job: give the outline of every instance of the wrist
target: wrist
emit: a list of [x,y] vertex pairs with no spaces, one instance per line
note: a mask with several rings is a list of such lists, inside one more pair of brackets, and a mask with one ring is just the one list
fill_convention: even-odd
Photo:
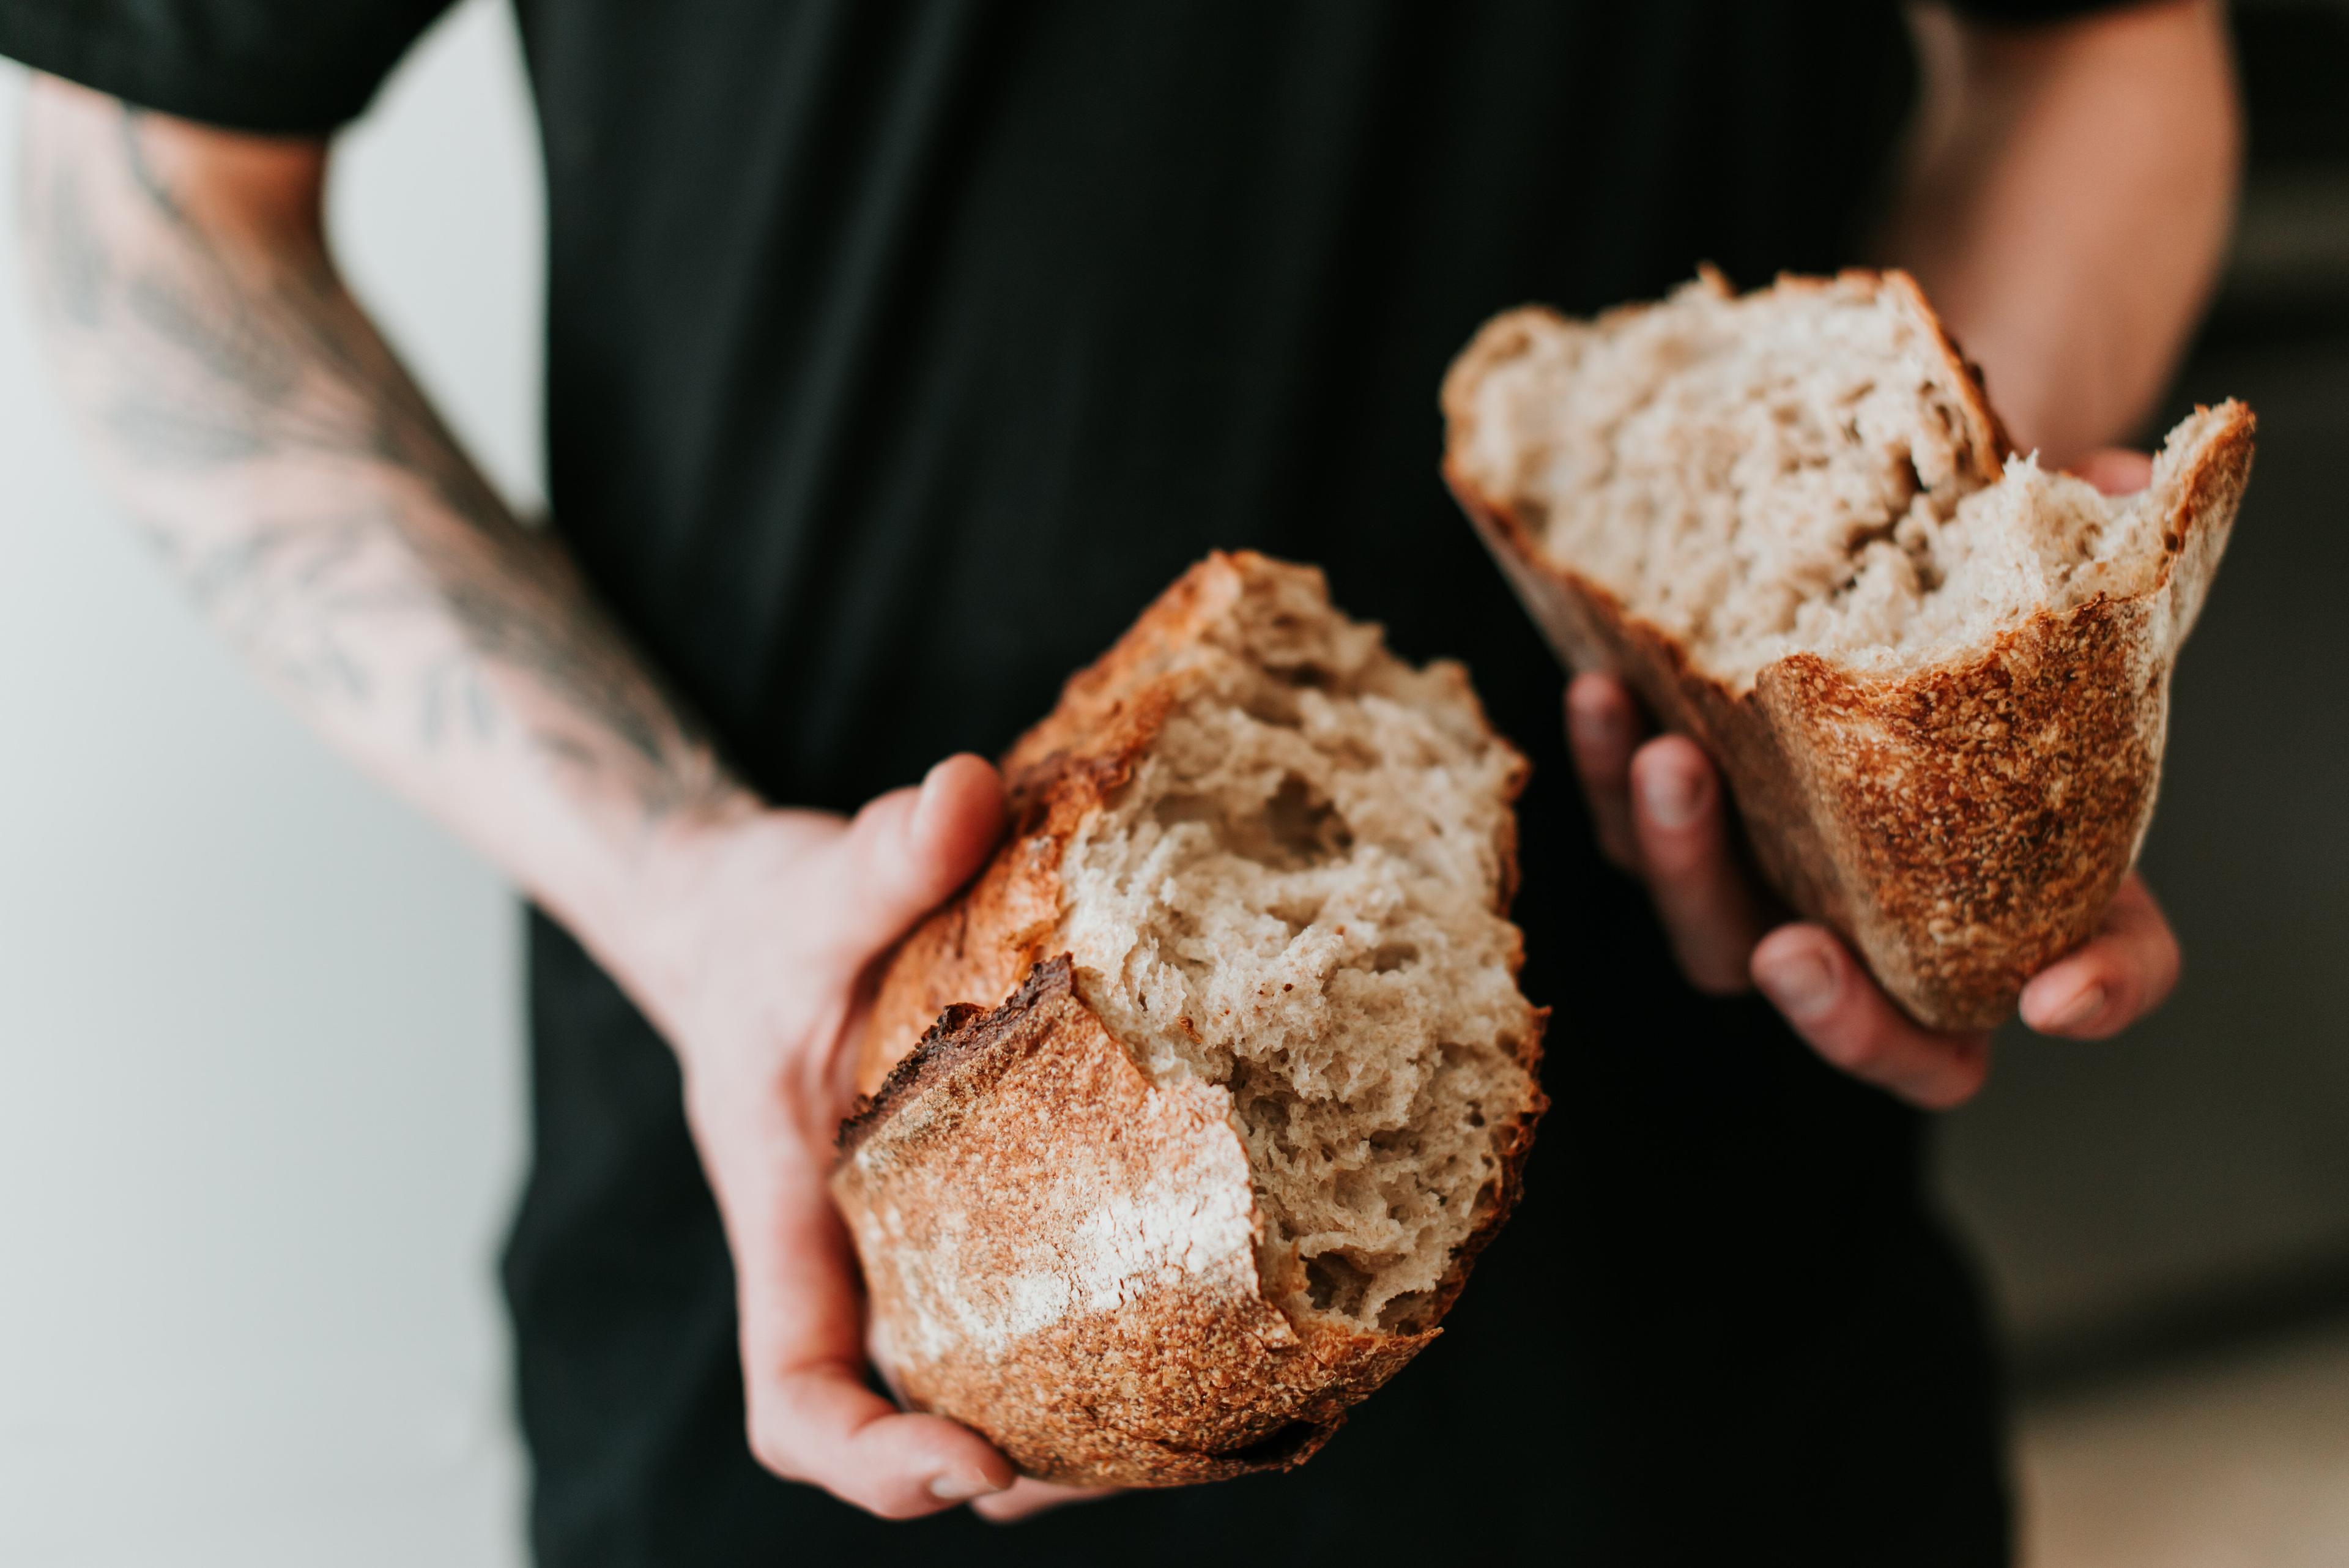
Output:
[[765,932],[768,944],[812,854],[838,831],[838,819],[825,813],[771,808],[744,788],[731,787],[692,811],[674,815],[649,833],[610,907],[582,940],[688,1064],[699,1048],[725,1046],[727,1000],[737,991],[743,961],[760,961],[741,950]]
[[657,1025],[675,1040],[675,1013],[691,981],[684,971],[707,923],[713,883],[773,813],[752,794],[730,780],[688,805],[647,823],[611,856],[592,899],[555,913]]

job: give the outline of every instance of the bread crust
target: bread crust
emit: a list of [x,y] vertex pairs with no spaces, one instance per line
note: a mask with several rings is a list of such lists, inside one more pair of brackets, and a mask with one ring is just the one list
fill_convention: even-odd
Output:
[[[1495,1131],[1496,1175],[1479,1220],[1408,1332],[1368,1332],[1316,1314],[1283,1311],[1299,1281],[1260,1272],[1300,1267],[1267,1248],[1244,1146],[1227,1091],[1201,1082],[1156,1086],[1079,993],[1071,958],[1050,946],[1060,915],[1060,857],[1087,815],[1112,802],[1194,678],[1169,664],[1241,595],[1293,568],[1246,552],[1210,556],[1167,591],[1104,658],[1070,680],[1058,707],[1004,758],[1015,829],[971,888],[916,929],[883,972],[859,1067],[867,1104],[843,1128],[833,1189],[864,1264],[875,1354],[911,1402],[980,1430],[1025,1473],[1069,1485],[1169,1486],[1295,1466],[1319,1449],[1343,1416],[1431,1341],[1474,1262],[1515,1206],[1543,1096]],[[1518,1060],[1535,1084],[1547,1010],[1535,1010]],[[1500,845],[1504,909],[1516,880],[1514,828]],[[1511,798],[1527,771],[1512,751]]]
[[[1684,644],[1633,613],[1608,588],[1547,556],[1536,524],[1477,485],[1467,464],[1475,381],[1525,343],[1527,312],[1512,312],[1487,323],[1445,379],[1446,482],[1516,591],[1568,667],[1620,675],[1663,725],[1694,738],[1721,764],[1762,873],[1794,909],[1843,934],[1893,999],[1923,1024],[1952,1032],[1990,1029],[2010,1018],[2027,978],[2094,935],[2142,843],[2155,802],[2173,659],[2209,587],[2249,474],[2255,419],[2241,404],[2222,405],[2179,483],[2155,582],[2134,595],[2097,595],[2071,610],[2042,610],[1984,646],[1912,671],[1879,676],[1803,652],[1767,664],[1743,693],[1694,667]],[[1881,278],[1928,325],[1967,415],[1960,453],[1984,483],[1998,478],[2007,444],[1973,371],[1904,274]],[[1785,280],[1779,286],[1826,286],[1826,280]]]
[[874,1351],[911,1405],[973,1425],[1029,1475],[1066,1485],[1152,1487],[1194,1483],[1301,1464],[1334,1433],[1347,1407],[1378,1387],[1438,1332],[1378,1335],[1290,1320],[1264,1295],[1256,1259],[1264,1231],[1227,1092],[1200,1082],[1154,1086],[1076,992],[1069,957],[1045,961],[999,1009],[955,1009],[894,1072],[869,1110],[847,1126],[833,1191],[858,1243],[872,1305]]
[[[1062,851],[1087,817],[1112,803],[1169,716],[1195,689],[1199,677],[1170,666],[1241,597],[1299,568],[1246,550],[1213,553],[1170,586],[1102,658],[1069,680],[1052,712],[1019,738],[1001,760],[1012,824],[1008,838],[966,891],[919,925],[884,968],[860,1051],[856,1087],[870,1096],[949,1005],[1002,1000],[1049,951],[1061,911],[1060,862]],[[1496,852],[1504,914],[1520,881],[1514,814],[1504,814]],[[1510,761],[1506,796],[1514,805],[1531,773],[1524,757],[1485,724]],[[1465,672],[1454,664],[1431,666],[1451,681],[1460,701],[1484,717]],[[1525,1064],[1530,1070],[1537,1059],[1537,1043]]]

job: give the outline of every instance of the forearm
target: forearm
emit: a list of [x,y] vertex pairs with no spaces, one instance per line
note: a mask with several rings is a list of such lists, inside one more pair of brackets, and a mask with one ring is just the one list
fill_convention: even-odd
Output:
[[854,818],[763,807],[727,775],[547,539],[518,525],[451,440],[329,267],[316,217],[324,150],[220,134],[127,114],[113,101],[47,82],[35,91],[25,195],[37,311],[73,407],[143,531],[263,672],[333,742],[481,847],[583,938],[678,1050],[687,1116],[734,1254],[750,1442],[762,1462],[891,1518],[929,1513],[1012,1485],[1010,1464],[975,1433],[935,1417],[897,1411],[865,1386],[858,1283],[824,1181],[852,1094],[863,986],[878,958],[985,861],[1003,826],[1001,779],[977,757],[947,758],[921,784],[869,801]]
[[228,138],[126,111],[112,100],[45,82],[33,97],[24,191],[36,314],[70,404],[109,481],[160,555],[264,678],[335,745],[460,834],[609,957],[668,846],[701,825],[754,809],[585,590],[557,545],[519,524],[465,456],[332,270],[316,223],[316,148]]
[[2159,396],[2214,283],[2232,215],[2242,131],[2220,8],[2213,0],[2168,0],[2044,28],[1965,27],[1929,7],[1919,23],[1928,88],[1917,144],[1881,246],[1886,259],[1915,272],[1969,354],[1983,366],[1991,392],[2019,444],[2058,462],[2134,434]]

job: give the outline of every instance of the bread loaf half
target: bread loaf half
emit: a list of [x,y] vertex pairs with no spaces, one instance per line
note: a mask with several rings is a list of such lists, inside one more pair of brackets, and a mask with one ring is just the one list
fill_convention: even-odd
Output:
[[1726,774],[1761,869],[1795,909],[1839,930],[1908,1012],[1936,1028],[1987,1028],[2010,1016],[2024,980],[2092,934],[2143,840],[2154,803],[2173,660],[2212,578],[2249,472],[2254,418],[2238,402],[2198,410],[2169,434],[2145,493],[2117,499],[2012,452],[1973,373],[1906,275],[1851,273],[1735,296],[1711,273],[1661,304],[1577,322],[1535,307],[1502,315],[1482,328],[1446,378],[1447,480],[1532,614],[1570,667],[1621,674],[1661,721],[1702,742]]
[[1330,607],[1320,573],[1245,553],[1214,556],[1182,577],[1006,758],[1016,829],[971,888],[912,936],[883,976],[863,1065],[869,1103],[843,1130],[834,1188],[870,1289],[873,1351],[910,1403],[972,1425],[1030,1474],[1066,1483],[1164,1486],[1298,1464],[1432,1336],[1475,1254],[1509,1210],[1542,1098],[1535,1075],[1543,1017],[1517,990],[1520,935],[1507,919],[1522,759],[1491,730],[1457,665],[1413,669]]

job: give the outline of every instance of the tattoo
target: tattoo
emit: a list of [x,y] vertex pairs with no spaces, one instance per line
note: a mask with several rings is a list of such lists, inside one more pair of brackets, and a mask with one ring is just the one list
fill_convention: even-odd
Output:
[[[521,737],[556,766],[623,789],[647,823],[716,798],[727,786],[709,740],[659,686],[549,538],[523,527],[472,464],[319,253],[232,254],[194,217],[148,151],[140,115],[125,110],[117,127],[113,178],[102,159],[36,155],[38,196],[29,203],[45,317],[67,359],[90,369],[85,399],[109,451],[146,501],[140,530],[230,636],[304,703],[412,716],[414,741],[425,749]],[[419,630],[439,652],[401,661]],[[126,213],[109,225],[93,214],[108,200]]]

